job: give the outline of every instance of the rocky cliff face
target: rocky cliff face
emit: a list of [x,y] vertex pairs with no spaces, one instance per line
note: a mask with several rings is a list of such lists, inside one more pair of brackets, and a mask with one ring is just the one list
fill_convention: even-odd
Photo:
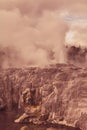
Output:
[[73,126],[78,127],[83,130],[87,130],[87,68],[79,68],[72,65],[61,64],[58,64],[54,65],[49,66],[51,67],[39,68],[22,68],[16,69],[18,68],[12,68],[0,71],[0,97],[7,106],[7,109],[10,110],[14,108],[23,109],[24,109],[24,114],[15,122],[25,121],[27,118],[27,121],[35,123],[41,123],[45,122],[54,123],[60,123]]

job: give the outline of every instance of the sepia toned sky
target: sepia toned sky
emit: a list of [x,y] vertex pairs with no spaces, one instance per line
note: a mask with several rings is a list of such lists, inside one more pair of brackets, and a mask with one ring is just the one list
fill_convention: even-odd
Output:
[[0,51],[4,51],[3,57],[1,54],[1,59],[2,65],[3,67],[26,66],[26,65],[33,66],[41,66],[48,65],[52,63],[65,63],[66,61],[66,55],[64,46],[65,44],[69,45],[73,45],[77,46],[81,45],[83,47],[87,46],[87,35],[86,37],[87,31],[87,0],[0,0]]

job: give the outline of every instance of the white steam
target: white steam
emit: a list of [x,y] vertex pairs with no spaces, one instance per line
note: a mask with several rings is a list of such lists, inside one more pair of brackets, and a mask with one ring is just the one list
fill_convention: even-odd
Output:
[[[27,12],[28,14],[29,15],[23,14],[20,12],[20,8],[15,8],[12,10],[8,9],[9,10],[2,9],[0,11],[0,44],[2,48],[3,46],[4,56],[3,61],[2,63],[5,68],[7,63],[7,67],[12,66],[22,66],[26,65],[35,66],[42,66],[47,65],[51,63],[61,62],[65,62],[64,51],[64,45],[65,35],[68,28],[66,24],[58,14],[58,12],[56,11],[50,10],[46,10],[44,9],[42,14],[38,16],[31,16],[32,12],[33,11]],[[8,55],[5,48],[8,48],[9,46],[11,51],[8,51]],[[8,56],[9,54],[10,58],[8,60]],[[16,57],[16,60],[13,59]],[[6,8],[7,9],[7,5]]]
[[[69,23],[60,15],[62,14],[66,14],[63,12],[69,12],[67,13],[72,14],[76,13],[77,15],[81,15],[81,14],[86,12],[87,10],[86,6],[87,1],[85,0],[74,0],[70,1],[66,0],[36,0],[38,1],[32,0],[0,0],[0,61],[1,67],[7,67],[24,66],[28,65],[29,66],[42,66],[47,65],[51,63],[55,63],[57,62],[62,63],[66,62],[66,56],[64,47],[65,41],[65,37],[68,30],[72,31],[72,28],[70,24],[68,28]],[[76,30],[77,26],[75,29]]]

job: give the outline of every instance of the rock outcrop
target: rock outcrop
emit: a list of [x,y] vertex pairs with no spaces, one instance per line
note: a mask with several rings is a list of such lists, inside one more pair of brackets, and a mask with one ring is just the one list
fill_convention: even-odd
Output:
[[32,122],[36,124],[45,123],[49,123],[62,124],[69,125],[75,127],[77,127],[83,130],[87,130],[87,68],[79,68],[75,66],[71,65],[61,64],[58,64],[54,65],[50,65],[49,67],[41,68],[32,68],[34,67],[28,68],[12,68],[4,70],[1,70],[0,75],[0,98],[4,98],[5,104],[7,104],[7,109],[10,110],[15,108],[22,109],[24,110],[24,114],[18,118],[15,122]]

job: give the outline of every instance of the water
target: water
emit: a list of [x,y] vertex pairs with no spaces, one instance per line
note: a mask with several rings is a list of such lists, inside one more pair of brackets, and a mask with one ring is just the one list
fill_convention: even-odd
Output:
[[68,127],[60,126],[55,126],[51,125],[45,126],[41,125],[39,126],[35,125],[23,124],[18,124],[14,123],[14,118],[15,120],[18,115],[14,112],[0,112],[0,130],[76,130],[76,129]]

